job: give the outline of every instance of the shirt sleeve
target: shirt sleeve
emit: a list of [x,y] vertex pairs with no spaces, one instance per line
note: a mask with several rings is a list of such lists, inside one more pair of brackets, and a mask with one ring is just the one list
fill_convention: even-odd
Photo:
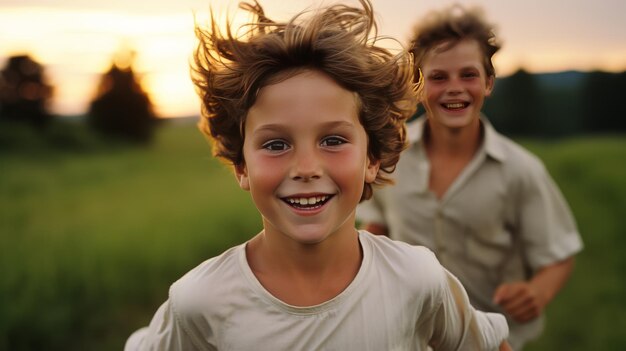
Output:
[[476,310],[471,306],[465,290],[456,277],[442,267],[445,277],[442,283],[442,299],[435,316],[433,335],[430,344],[435,350],[453,350],[457,351],[484,350],[498,350],[500,345],[508,337],[508,326],[504,316],[497,313],[487,313]]
[[216,350],[216,349],[204,347],[198,347],[198,341],[194,342],[193,338],[181,324],[174,311],[171,301],[170,299],[161,305],[152,319],[149,326],[139,329],[130,336],[125,345],[124,351],[148,351],[209,350]]
[[518,209],[520,236],[529,265],[534,270],[570,257],[581,250],[583,245],[573,216],[567,202],[541,162],[533,167],[529,167],[530,172],[522,184],[519,195],[519,204]]

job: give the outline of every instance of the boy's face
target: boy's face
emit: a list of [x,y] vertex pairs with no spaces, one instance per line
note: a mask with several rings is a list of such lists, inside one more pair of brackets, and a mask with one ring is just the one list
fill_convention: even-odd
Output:
[[280,238],[287,238],[303,244],[319,243],[335,233],[354,233],[354,221],[355,209],[360,199],[365,182],[374,182],[378,169],[378,162],[371,163],[367,155],[368,140],[364,128],[359,121],[355,94],[344,89],[323,73],[308,70],[282,82],[264,87],[260,90],[255,103],[249,110],[245,125],[245,137],[243,149],[245,165],[236,168],[236,173],[241,187],[251,192],[252,197],[263,218],[265,233]]
[[474,40],[463,40],[448,48],[449,43],[444,43],[430,50],[423,58],[421,68],[424,75],[424,87],[422,93],[421,100],[431,122],[445,128],[456,129],[462,128],[478,121],[485,96],[490,96],[493,86],[493,77],[487,77],[483,63],[483,54],[478,43]]

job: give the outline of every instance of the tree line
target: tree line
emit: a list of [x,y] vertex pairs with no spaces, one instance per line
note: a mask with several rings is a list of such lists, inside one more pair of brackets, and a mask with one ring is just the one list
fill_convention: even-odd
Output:
[[626,111],[619,107],[620,96],[626,89],[626,72],[612,73],[599,71],[585,72],[570,71],[546,74],[531,74],[521,69],[508,77],[498,78],[492,96],[488,98],[484,108],[484,112],[497,129],[506,135],[528,137],[561,137],[585,134],[610,134],[626,132]]
[[[104,136],[142,143],[148,143],[152,138],[154,129],[158,120],[148,95],[142,87],[132,67],[132,55],[125,55],[122,59],[116,58],[108,69],[101,77],[94,97],[85,118],[87,125],[94,131]],[[48,105],[55,89],[46,81],[45,67],[28,55],[17,55],[9,58],[5,66],[0,72],[0,129],[10,124],[26,124],[39,131],[45,131],[55,118],[49,111]]]
[[[622,92],[626,90],[626,72],[612,73],[599,71],[587,72],[570,71],[546,74],[533,74],[521,69],[511,75],[496,79],[494,92],[486,102],[483,112],[501,133],[515,137],[560,137],[594,133],[626,133],[626,115],[618,105]],[[125,61],[114,60],[108,71],[103,74],[85,120],[92,129],[100,134],[144,143],[150,141],[158,119],[153,110],[153,106],[132,68],[132,55],[126,55]],[[26,123],[38,130],[44,130],[54,117],[48,110],[48,103],[54,92],[54,88],[46,82],[44,67],[28,55],[11,56],[0,73],[0,129],[3,122]]]

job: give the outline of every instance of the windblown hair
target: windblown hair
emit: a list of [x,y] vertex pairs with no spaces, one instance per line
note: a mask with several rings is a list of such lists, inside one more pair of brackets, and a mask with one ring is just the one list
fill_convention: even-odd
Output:
[[[416,104],[415,86],[412,82],[412,63],[410,55],[403,53],[394,55],[387,50],[375,45],[377,40],[373,10],[369,0],[360,0],[363,8],[335,5],[310,13],[302,12],[285,23],[274,22],[266,17],[259,3],[240,3],[239,7],[254,14],[254,21],[240,28],[245,30],[241,36],[234,35],[229,22],[224,33],[220,32],[212,15],[211,27],[205,30],[196,25],[196,35],[199,40],[192,67],[192,79],[202,100],[202,117],[199,125],[201,130],[212,142],[214,155],[236,167],[246,164],[243,156],[244,128],[247,114],[261,88],[290,78],[305,70],[317,70],[326,74],[342,87],[356,94],[359,118],[368,136],[368,155],[372,161],[380,160],[380,168],[374,184],[379,185],[392,182],[388,175],[394,171],[400,152],[406,147],[405,121],[414,111]],[[371,198],[372,186],[365,183],[362,200]]]
[[460,5],[456,4],[439,11],[433,11],[424,16],[422,20],[414,27],[413,35],[409,49],[413,55],[416,65],[420,68],[425,55],[431,50],[443,44],[443,51],[463,40],[472,39],[477,41],[483,53],[483,63],[487,76],[495,76],[495,70],[492,61],[493,55],[500,49],[501,45],[496,38],[493,25],[486,21],[482,9],[475,7],[467,9]]

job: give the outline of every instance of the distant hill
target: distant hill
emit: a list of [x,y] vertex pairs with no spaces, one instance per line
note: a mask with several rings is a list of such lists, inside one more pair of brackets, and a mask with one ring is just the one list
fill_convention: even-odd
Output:
[[487,101],[483,110],[498,130],[508,135],[519,136],[559,137],[593,133],[626,133],[626,115],[616,102],[623,100],[621,96],[626,89],[626,72],[621,73],[566,71],[561,72],[533,74],[520,70],[508,76],[497,78],[495,88],[492,95]]
[[535,74],[534,75],[537,81],[542,87],[554,89],[563,88],[580,88],[584,82],[585,78],[588,73],[577,71],[565,71],[563,72]]

